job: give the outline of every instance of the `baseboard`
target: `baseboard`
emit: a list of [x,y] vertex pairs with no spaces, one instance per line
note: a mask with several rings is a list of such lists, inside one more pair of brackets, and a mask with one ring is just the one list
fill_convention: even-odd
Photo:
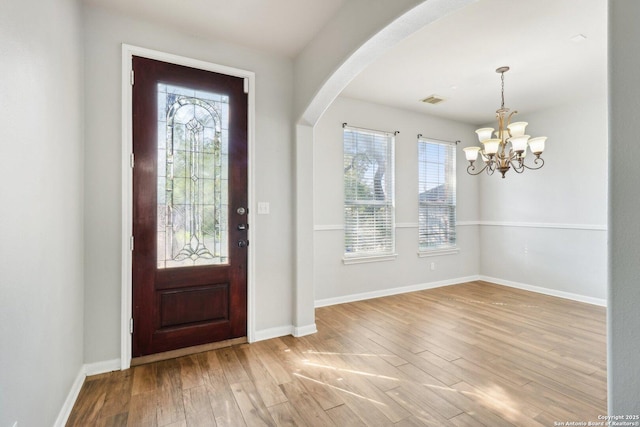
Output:
[[401,287],[348,295],[324,299],[315,300],[315,308],[364,300],[388,296],[405,293],[429,289],[458,284],[478,280],[481,276],[466,276],[468,277],[463,277],[434,282],[425,283]]
[[296,327],[292,325],[288,325],[284,326],[266,329],[264,330],[256,331],[255,336],[254,342],[290,335],[295,337],[299,337],[312,334],[317,332],[317,329],[315,323],[313,324],[300,327]]
[[98,362],[86,364],[84,366],[84,371],[86,376],[95,375],[104,373],[121,370],[121,359],[113,359],[111,360]]
[[293,334],[291,334],[295,337],[300,337],[313,334],[317,332],[317,328],[315,323],[312,324],[299,327],[294,327]]
[[485,276],[480,276],[479,279],[485,281],[501,285],[533,292],[580,302],[606,307],[607,303],[607,299],[601,299],[568,292],[521,283]]
[[54,427],[64,427],[66,424],[79,394],[83,384],[86,376],[85,371],[85,367],[86,366],[82,365],[74,381],[62,407],[54,424]]
[[290,335],[293,335],[294,328],[292,324],[284,326],[255,331],[254,342]]
[[110,360],[87,364],[82,365],[76,377],[54,424],[54,427],[64,427],[66,424],[79,394],[86,377],[91,375],[95,375],[108,372],[120,370],[121,368],[121,362],[119,358]]
[[568,292],[510,281],[492,277],[480,275],[478,275],[414,285],[356,294],[318,300],[315,301],[315,308],[382,297],[423,290],[458,284],[477,280],[481,280],[501,285],[533,292],[600,306],[606,307],[607,303],[606,299],[596,298]]

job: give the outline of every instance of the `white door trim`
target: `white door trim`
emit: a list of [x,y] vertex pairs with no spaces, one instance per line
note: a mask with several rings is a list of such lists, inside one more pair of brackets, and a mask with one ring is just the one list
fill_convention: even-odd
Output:
[[[123,44],[122,49],[122,214],[122,230],[121,249],[122,253],[121,282],[121,369],[129,369],[132,356],[132,347],[130,329],[130,320],[132,316],[132,280],[131,276],[132,262],[131,244],[132,228],[132,170],[130,166],[132,149],[132,88],[131,83],[132,57],[137,56],[243,78],[248,82],[248,204],[249,208],[248,219],[251,226],[248,231],[249,242],[254,241],[255,231],[255,209],[252,209],[255,191],[254,155],[255,121],[255,72],[248,71],[144,48]],[[255,244],[248,245],[247,318],[247,340],[253,343],[255,336]]]

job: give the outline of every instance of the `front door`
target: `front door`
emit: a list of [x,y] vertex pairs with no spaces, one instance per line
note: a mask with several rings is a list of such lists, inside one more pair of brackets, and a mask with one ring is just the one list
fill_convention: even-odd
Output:
[[242,78],[225,75],[134,56],[133,115],[133,272],[133,356],[136,357],[239,337],[246,336],[247,305],[247,99]]

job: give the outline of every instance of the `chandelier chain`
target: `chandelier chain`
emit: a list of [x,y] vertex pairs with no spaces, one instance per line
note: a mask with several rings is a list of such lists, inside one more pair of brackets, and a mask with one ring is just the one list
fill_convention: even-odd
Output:
[[504,109],[504,72],[502,72],[501,75],[501,108]]

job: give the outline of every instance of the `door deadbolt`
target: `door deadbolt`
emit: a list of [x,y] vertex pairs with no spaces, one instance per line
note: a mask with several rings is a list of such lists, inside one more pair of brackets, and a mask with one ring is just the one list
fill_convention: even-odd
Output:
[[238,207],[236,211],[238,215],[243,215],[248,211],[243,207],[239,207],[239,209]]

